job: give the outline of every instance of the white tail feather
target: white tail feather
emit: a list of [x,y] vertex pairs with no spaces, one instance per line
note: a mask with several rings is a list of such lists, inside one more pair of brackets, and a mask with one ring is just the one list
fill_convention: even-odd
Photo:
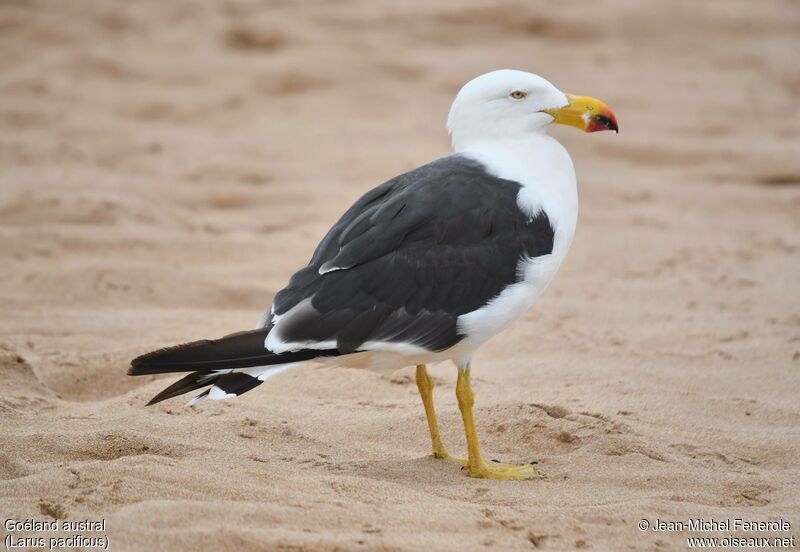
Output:
[[[223,373],[238,372],[247,374],[262,381],[266,380],[284,371],[297,366],[301,363],[289,363],[269,366],[219,371],[219,373]],[[214,400],[222,400],[236,397],[237,395],[233,393],[228,393],[214,384],[208,389],[196,396],[186,403],[186,407],[191,407],[207,399]]]

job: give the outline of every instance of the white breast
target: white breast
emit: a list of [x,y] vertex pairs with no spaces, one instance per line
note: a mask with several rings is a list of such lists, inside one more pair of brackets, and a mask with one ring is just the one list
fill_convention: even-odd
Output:
[[541,211],[546,212],[554,231],[554,246],[551,254],[521,261],[518,268],[522,280],[505,289],[488,305],[459,317],[458,322],[459,331],[467,337],[452,350],[455,360],[467,358],[484,342],[504,329],[530,308],[551,281],[565,257],[573,237],[577,220],[578,204],[575,171],[568,153],[554,138],[542,135],[525,141],[499,142],[495,141],[477,146],[461,153],[482,163],[495,176],[517,182],[523,185],[517,198],[520,209],[532,216]]

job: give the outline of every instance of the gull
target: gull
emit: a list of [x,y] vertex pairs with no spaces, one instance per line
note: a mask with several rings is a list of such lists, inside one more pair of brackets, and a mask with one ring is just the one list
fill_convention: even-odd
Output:
[[[483,459],[473,412],[474,396],[470,381],[474,352],[527,311],[550,283],[568,252],[577,223],[578,197],[574,166],[566,149],[547,132],[553,123],[574,126],[586,132],[619,129],[611,108],[595,98],[565,94],[544,78],[528,72],[505,69],[478,76],[460,88],[446,120],[455,153],[402,174],[368,191],[350,207],[323,237],[307,266],[295,272],[254,329],[213,340],[203,340],[158,350],[133,359],[129,375],[190,372],[150,400],[151,404],[205,387],[189,404],[240,396],[274,375],[308,360],[330,365],[386,370],[416,365],[416,381],[426,414],[434,457],[459,462],[470,477],[501,479],[528,479],[539,475],[534,466],[504,464]],[[441,440],[433,399],[434,383],[425,365],[450,360],[457,366],[456,396],[463,421],[468,451],[466,459],[451,457]]]

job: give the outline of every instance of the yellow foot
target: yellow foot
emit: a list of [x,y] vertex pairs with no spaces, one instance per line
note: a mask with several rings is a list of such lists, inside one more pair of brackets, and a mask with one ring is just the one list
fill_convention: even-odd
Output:
[[537,478],[543,477],[533,464],[519,465],[506,464],[495,462],[481,463],[476,466],[464,465],[469,477],[506,480],[517,480]]

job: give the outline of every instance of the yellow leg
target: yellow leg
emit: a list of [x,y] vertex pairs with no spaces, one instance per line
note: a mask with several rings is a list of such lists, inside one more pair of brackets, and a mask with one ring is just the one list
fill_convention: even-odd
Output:
[[466,460],[450,456],[443,444],[440,437],[437,418],[434,406],[432,393],[435,385],[424,364],[421,364],[416,366],[416,381],[425,411],[431,437],[433,456],[436,458],[444,459],[466,465]]
[[474,396],[470,383],[470,369],[467,365],[464,369],[459,367],[456,393],[460,410],[462,414],[468,448],[468,460],[466,467],[469,476],[479,478],[504,479],[529,479],[540,475],[532,464],[519,466],[492,462],[487,465],[482,456],[472,410],[474,402]]

